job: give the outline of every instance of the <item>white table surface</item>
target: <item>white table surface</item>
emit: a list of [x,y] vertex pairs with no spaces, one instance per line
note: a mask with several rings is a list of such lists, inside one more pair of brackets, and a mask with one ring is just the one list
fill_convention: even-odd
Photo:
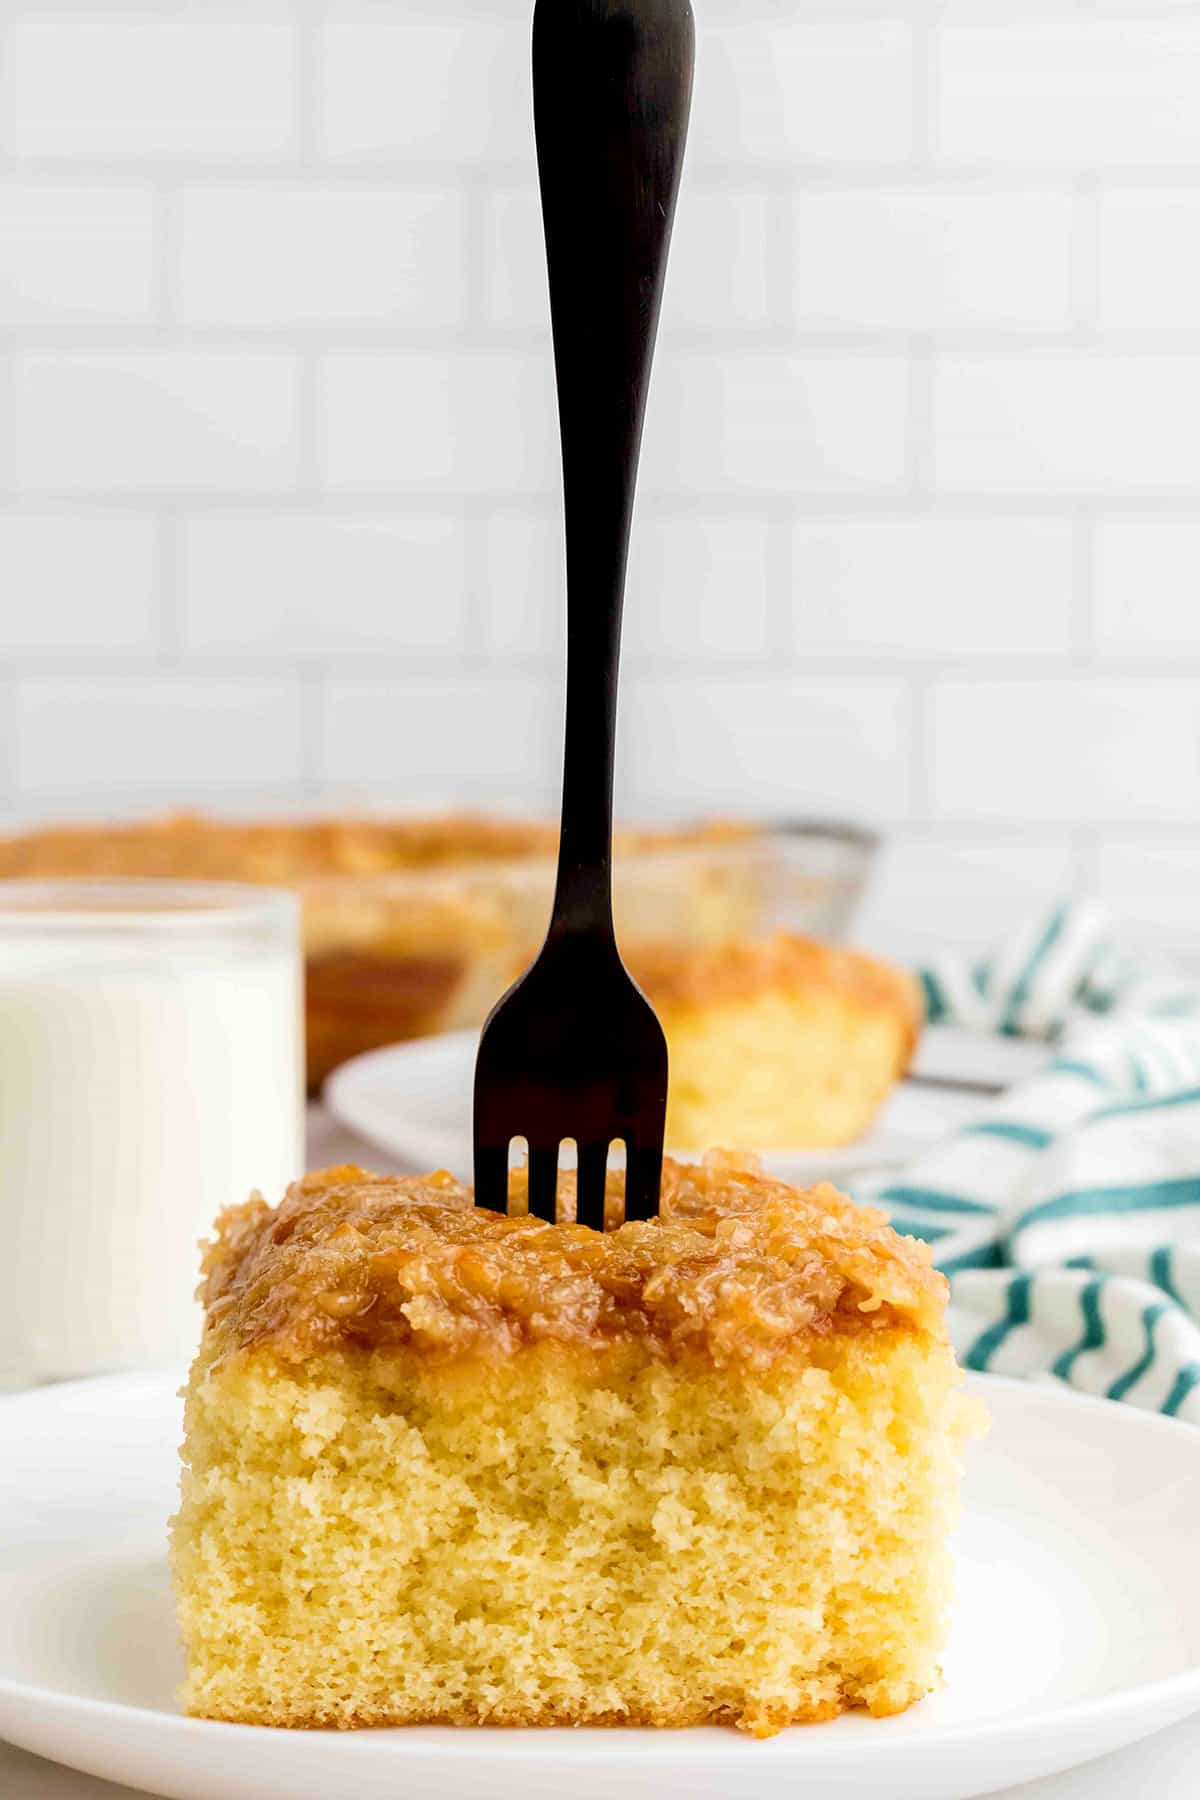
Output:
[[[995,1792],[994,1800],[1152,1800],[1189,1800],[1200,1791],[1200,1715],[1195,1718],[1114,1755],[1053,1778]],[[148,1800],[144,1794],[59,1767],[0,1741],[0,1800]],[[344,1131],[314,1107],[309,1117],[309,1167],[320,1167],[355,1160],[382,1172],[396,1165]],[[327,1800],[352,1800],[352,1795],[330,1795]]]

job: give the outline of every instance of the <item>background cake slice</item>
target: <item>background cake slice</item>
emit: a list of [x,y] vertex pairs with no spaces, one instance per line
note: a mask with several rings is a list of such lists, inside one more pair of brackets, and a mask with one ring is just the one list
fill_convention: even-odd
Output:
[[798,1192],[713,1155],[701,1166],[667,1164],[661,1218],[604,1233],[473,1209],[470,1193],[447,1176],[381,1179],[347,1167],[306,1177],[274,1210],[258,1199],[224,1214],[206,1260],[207,1330],[188,1385],[181,1510],[174,1524],[174,1562],[191,1713],[269,1725],[734,1723],[757,1735],[856,1706],[884,1715],[906,1707],[936,1685],[950,1579],[947,1547],[969,1414],[943,1324],[945,1285],[924,1249],[827,1187]]
[[666,1142],[679,1149],[701,1148],[718,1142],[757,1150],[821,1148],[851,1143],[865,1132],[910,1061],[924,1015],[917,983],[905,972],[873,956],[788,933],[698,947],[673,944],[629,949],[628,966],[654,1005],[667,1036],[671,1063]]

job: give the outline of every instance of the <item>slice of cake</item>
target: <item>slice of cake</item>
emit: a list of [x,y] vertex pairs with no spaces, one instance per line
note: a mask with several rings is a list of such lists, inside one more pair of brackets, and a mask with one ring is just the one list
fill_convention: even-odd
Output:
[[756,1150],[822,1148],[850,1143],[862,1135],[911,1059],[924,1013],[917,983],[903,971],[865,954],[782,932],[771,937],[693,948],[630,949],[627,964],[655,1007],[669,1041],[670,1079],[666,1133],[668,1145],[687,1150],[717,1143],[744,1145]]
[[307,1176],[273,1209],[257,1198],[224,1214],[205,1260],[206,1332],[188,1384],[181,1507],[173,1527],[173,1554],[191,1714],[261,1725],[346,1727],[424,1722],[524,1725],[733,1723],[758,1736],[855,1707],[894,1714],[936,1686],[950,1580],[947,1547],[970,1411],[944,1328],[945,1284],[925,1249],[827,1186],[799,1192],[713,1154],[701,1165],[666,1165],[661,1218],[607,1232],[481,1210],[451,1177],[381,1178],[347,1166]]

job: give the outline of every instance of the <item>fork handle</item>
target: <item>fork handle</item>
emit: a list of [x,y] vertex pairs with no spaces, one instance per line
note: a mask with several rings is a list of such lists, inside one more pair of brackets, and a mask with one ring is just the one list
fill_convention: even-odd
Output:
[[536,0],[533,34],[533,84],[536,139],[548,268],[564,479],[568,624],[567,692],[560,853],[551,934],[612,929],[612,806],[619,641],[632,506],[647,391],[690,105],[695,32],[690,0]]

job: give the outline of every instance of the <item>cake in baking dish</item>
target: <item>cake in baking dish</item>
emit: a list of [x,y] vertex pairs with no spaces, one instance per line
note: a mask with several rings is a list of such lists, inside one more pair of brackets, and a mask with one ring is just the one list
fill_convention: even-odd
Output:
[[[956,1510],[960,1442],[973,1424],[944,1326],[946,1287],[924,1248],[827,1186],[800,1192],[713,1153],[701,1165],[666,1164],[660,1218],[607,1232],[484,1211],[450,1175],[384,1179],[347,1166],[307,1176],[274,1209],[258,1198],[224,1213],[205,1258],[206,1331],[188,1383],[181,1506],[172,1530],[189,1713],[262,1725],[349,1727],[427,1722],[498,1725],[731,1723],[759,1737],[856,1706],[881,1716],[906,1708],[936,1685],[948,1595],[947,1535]],[[563,1175],[559,1214],[572,1215],[572,1178]],[[514,1174],[510,1204],[521,1207],[524,1175]],[[620,1208],[620,1177],[610,1176],[609,1205]]]
[[[352,816],[262,822],[179,814],[121,824],[53,826],[0,838],[0,878],[90,877],[249,881],[291,888],[302,902],[305,952],[308,1086],[314,1092],[334,1066],[357,1054],[396,1041],[478,1025],[520,964],[536,950],[549,915],[558,829],[547,822],[463,813],[428,816]],[[631,941],[662,934],[673,940],[711,941],[733,932],[758,929],[770,859],[765,835],[733,822],[715,821],[665,830],[619,830],[618,919]]]
[[767,938],[704,946],[669,945],[631,950],[626,961],[658,1012],[669,1043],[670,1081],[666,1134],[670,1146],[688,1150],[716,1143],[744,1145],[757,1150],[831,1147],[849,1143],[861,1136],[909,1063],[924,1014],[918,986],[908,974],[866,954],[782,933]]

